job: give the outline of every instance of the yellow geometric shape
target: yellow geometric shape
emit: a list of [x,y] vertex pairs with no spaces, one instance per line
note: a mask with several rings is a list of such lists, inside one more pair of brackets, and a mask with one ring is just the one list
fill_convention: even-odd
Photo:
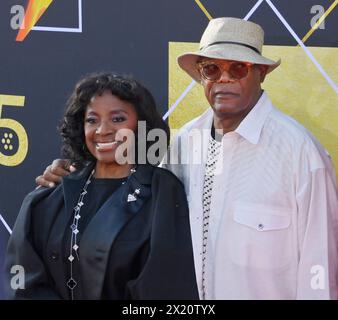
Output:
[[205,7],[199,0],[195,0],[196,3],[203,12],[207,17],[209,20],[213,19],[212,17]]
[[[14,131],[18,138],[18,148],[14,155],[5,155],[0,152],[0,165],[9,166],[16,166],[22,163],[26,157],[28,150],[28,138],[27,133],[25,129],[18,121],[11,119],[5,118],[1,118],[2,114],[2,110],[3,106],[9,106],[22,107],[24,106],[25,98],[24,96],[4,95],[0,95],[0,128],[6,128]],[[6,139],[10,136],[6,133],[3,135]],[[4,147],[5,150],[9,149],[7,143]]]
[[[273,59],[282,58],[282,65],[268,75],[263,85],[276,107],[293,117],[313,133],[329,152],[338,171],[338,97],[306,54],[302,48],[293,46],[264,46],[264,55]],[[197,43],[178,43],[170,42],[169,47],[169,107],[173,104],[192,80],[187,74],[178,67],[176,60],[177,56],[188,51],[195,51],[199,48]],[[187,122],[200,114],[209,107],[201,86],[197,83],[171,115],[169,121],[170,127],[176,129],[181,127]],[[334,82],[338,84],[338,63],[337,65],[338,48],[307,47]]]

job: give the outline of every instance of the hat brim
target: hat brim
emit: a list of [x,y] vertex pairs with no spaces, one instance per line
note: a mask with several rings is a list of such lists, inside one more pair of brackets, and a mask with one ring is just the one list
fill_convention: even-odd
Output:
[[227,44],[222,46],[214,45],[216,46],[211,46],[201,51],[193,52],[189,52],[179,56],[177,59],[179,66],[192,77],[195,81],[200,82],[201,78],[200,74],[196,66],[197,61],[200,57],[204,57],[216,59],[221,59],[239,61],[248,62],[256,64],[260,64],[268,66],[267,73],[271,72],[280,65],[281,61],[280,58],[277,62],[262,56],[249,48],[248,48],[234,44]]

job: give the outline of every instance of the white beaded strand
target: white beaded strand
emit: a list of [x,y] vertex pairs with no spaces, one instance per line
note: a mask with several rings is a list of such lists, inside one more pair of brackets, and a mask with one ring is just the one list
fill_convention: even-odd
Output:
[[73,221],[70,227],[72,229],[70,245],[70,254],[68,258],[70,262],[70,277],[68,281],[67,280],[67,285],[71,292],[71,299],[74,300],[73,291],[77,284],[76,280],[73,277],[73,264],[74,256],[75,254],[78,261],[79,259],[78,251],[79,247],[77,240],[77,235],[79,232],[78,227],[79,221],[81,217],[80,213],[81,209],[84,204],[83,200],[87,192],[88,185],[91,183],[91,179],[94,175],[95,169],[93,169],[86,182],[80,194],[77,204],[74,208],[74,212]]

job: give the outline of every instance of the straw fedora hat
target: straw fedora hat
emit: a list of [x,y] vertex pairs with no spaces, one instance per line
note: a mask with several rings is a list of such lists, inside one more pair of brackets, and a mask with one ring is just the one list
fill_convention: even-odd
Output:
[[200,82],[200,74],[196,66],[197,60],[201,57],[249,62],[257,64],[268,65],[268,73],[280,65],[281,60],[274,61],[262,56],[262,48],[264,41],[264,31],[259,25],[252,22],[236,18],[226,17],[211,20],[203,34],[200,43],[198,52],[189,52],[179,56],[177,60],[180,67],[190,75],[195,81]]

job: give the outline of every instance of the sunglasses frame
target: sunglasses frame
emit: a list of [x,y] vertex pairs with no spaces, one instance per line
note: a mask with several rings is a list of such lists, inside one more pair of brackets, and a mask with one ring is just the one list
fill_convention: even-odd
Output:
[[[200,74],[202,78],[208,81],[214,82],[218,82],[221,78],[224,71],[226,71],[228,74],[231,80],[236,81],[242,80],[242,79],[246,78],[248,74],[250,69],[254,64],[254,63],[238,61],[230,60],[217,61],[213,60],[205,60],[203,61],[197,62],[197,66]],[[232,64],[236,64],[235,63],[245,64],[248,70],[248,71],[244,77],[238,78],[233,77],[229,72],[230,69]],[[205,65],[216,65],[221,71],[220,75],[217,79],[213,80],[206,77],[202,70]],[[222,66],[226,64],[227,64],[228,68],[226,69]]]

